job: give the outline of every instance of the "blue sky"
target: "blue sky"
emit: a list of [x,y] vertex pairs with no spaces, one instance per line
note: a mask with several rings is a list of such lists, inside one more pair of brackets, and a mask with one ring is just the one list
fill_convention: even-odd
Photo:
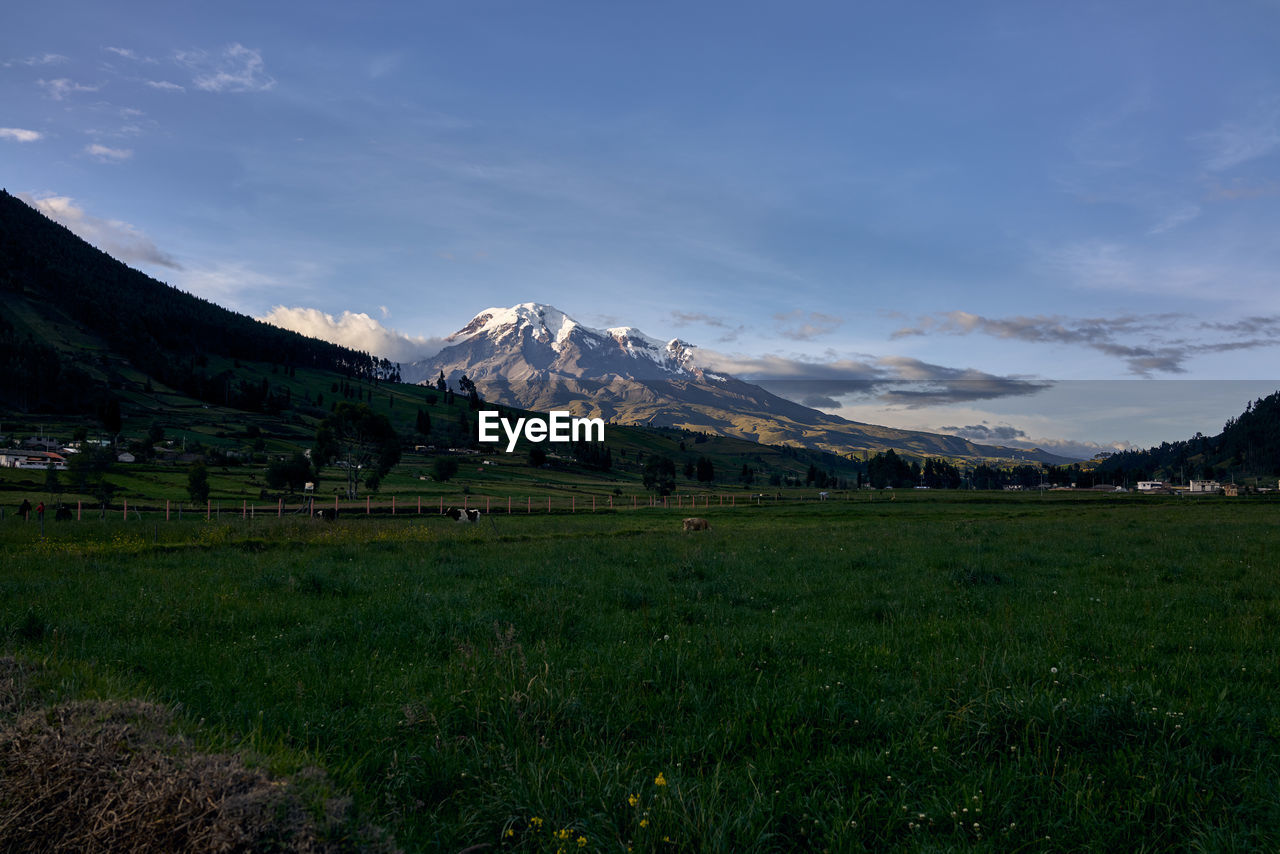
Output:
[[117,3],[48,1],[7,10],[0,34],[0,183],[123,260],[176,286],[238,310],[408,360],[488,306],[549,302],[590,326],[628,325],[698,344],[708,362],[849,418],[1061,447],[1157,442],[1217,431],[1251,399],[1280,388],[1280,81],[1280,2],[703,3]]

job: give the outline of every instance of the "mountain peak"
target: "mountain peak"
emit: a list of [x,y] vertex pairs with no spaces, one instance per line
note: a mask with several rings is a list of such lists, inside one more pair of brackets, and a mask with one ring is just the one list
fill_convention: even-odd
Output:
[[550,305],[532,302],[524,302],[511,307],[490,307],[476,314],[469,323],[446,339],[451,343],[459,343],[481,335],[503,335],[529,328],[534,338],[557,349],[580,324],[558,309]]

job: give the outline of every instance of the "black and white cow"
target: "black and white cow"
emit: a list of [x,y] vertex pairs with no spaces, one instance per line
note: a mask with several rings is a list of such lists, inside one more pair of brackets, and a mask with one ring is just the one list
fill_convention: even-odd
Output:
[[483,514],[479,509],[468,509],[456,508],[450,507],[442,514],[460,523],[477,523]]

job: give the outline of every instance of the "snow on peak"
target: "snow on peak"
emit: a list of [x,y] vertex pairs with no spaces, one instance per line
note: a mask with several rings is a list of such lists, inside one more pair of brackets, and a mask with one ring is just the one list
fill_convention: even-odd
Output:
[[695,362],[694,346],[679,339],[664,341],[650,337],[635,327],[625,326],[599,330],[584,326],[553,306],[531,302],[527,302],[510,307],[492,307],[480,312],[464,327],[446,339],[453,344],[483,336],[494,338],[525,334],[525,329],[536,340],[548,345],[557,353],[561,352],[572,337],[574,344],[588,348],[617,349],[627,356],[654,363],[664,369],[679,374],[693,374],[701,378],[703,372]]
[[563,343],[580,324],[553,306],[531,302],[526,302],[508,308],[500,307],[491,307],[479,313],[463,328],[449,337],[449,341],[458,342],[489,333],[498,334],[530,328],[535,338],[549,343],[558,351]]

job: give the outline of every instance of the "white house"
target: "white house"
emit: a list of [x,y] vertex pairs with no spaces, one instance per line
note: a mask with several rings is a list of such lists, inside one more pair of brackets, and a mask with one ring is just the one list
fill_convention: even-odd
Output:
[[1168,484],[1162,481],[1139,481],[1137,484],[1137,490],[1140,492],[1149,492],[1161,490],[1168,488]]
[[1191,480],[1189,487],[1188,492],[1194,494],[1216,494],[1221,488],[1220,482],[1212,480]]

